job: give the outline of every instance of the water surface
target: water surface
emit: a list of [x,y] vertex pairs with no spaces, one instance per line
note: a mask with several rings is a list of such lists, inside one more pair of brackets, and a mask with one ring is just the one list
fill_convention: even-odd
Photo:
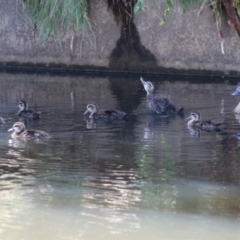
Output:
[[[166,97],[178,107],[185,106],[185,116],[162,117],[149,111],[146,102],[146,96],[138,76],[121,78],[108,77],[64,76],[14,74],[0,73],[0,114],[8,123],[0,128],[0,239],[10,240],[75,239],[172,239],[238,239],[240,235],[239,224],[240,211],[239,172],[240,142],[232,135],[240,131],[240,117],[233,113],[233,109],[240,100],[240,96],[232,97],[230,93],[235,90],[237,79],[176,76],[145,77],[156,85],[156,94]],[[31,109],[42,112],[42,118],[38,121],[27,121],[27,127],[47,131],[52,137],[49,141],[10,141],[10,133],[6,131],[17,121],[18,101],[22,98],[26,99]],[[103,109],[120,109],[131,114],[128,123],[91,123],[87,117],[83,115],[88,102],[95,102]],[[202,132],[190,133],[187,128],[185,119],[192,110],[201,112],[202,118],[222,122],[221,132]]]

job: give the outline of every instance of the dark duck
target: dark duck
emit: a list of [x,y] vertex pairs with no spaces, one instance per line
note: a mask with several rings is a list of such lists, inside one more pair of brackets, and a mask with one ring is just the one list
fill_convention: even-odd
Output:
[[187,125],[189,129],[195,128],[210,132],[213,131],[220,131],[219,125],[220,127],[221,123],[215,123],[209,120],[205,121],[201,121],[200,113],[196,112],[191,112],[189,117],[185,119],[188,120],[188,121]]
[[140,80],[142,83],[146,92],[147,92],[147,101],[149,108],[156,112],[156,113],[165,115],[178,114],[182,114],[184,109],[180,107],[179,111],[168,99],[164,98],[160,98],[154,95],[153,93],[154,89],[154,85],[151,82],[147,81],[145,81],[141,76]]
[[40,117],[41,112],[33,112],[33,111],[28,109],[28,105],[26,101],[25,100],[21,100],[18,105],[18,106],[20,109],[18,113],[18,116],[22,118],[37,120],[41,118]]
[[25,124],[21,122],[18,122],[14,123],[13,127],[8,130],[9,131],[13,131],[13,133],[11,135],[12,138],[15,139],[46,139],[50,138],[50,135],[47,133],[43,131],[39,130],[31,130],[26,129]]
[[127,121],[129,116],[129,115],[122,111],[118,110],[99,110],[98,105],[94,103],[89,103],[86,108],[88,108],[87,109],[84,114],[85,115],[88,113],[90,113],[89,117],[90,119],[103,120],[107,120],[111,121],[122,120]]

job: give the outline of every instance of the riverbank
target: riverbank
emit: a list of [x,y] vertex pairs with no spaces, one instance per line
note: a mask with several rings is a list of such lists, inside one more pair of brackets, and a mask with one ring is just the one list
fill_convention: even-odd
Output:
[[178,9],[174,9],[174,13],[168,14],[166,23],[160,27],[160,18],[163,14],[165,9],[164,1],[153,2],[137,14],[130,26],[131,33],[127,43],[123,38],[120,24],[115,23],[113,14],[106,1],[90,0],[89,15],[92,25],[92,29],[81,33],[71,32],[61,32],[60,42],[50,39],[45,42],[41,42],[33,35],[33,26],[24,12],[21,1],[9,0],[2,0],[0,27],[1,31],[0,46],[0,70],[15,72],[47,72],[69,74],[89,73],[108,74],[175,74],[198,75],[239,76],[240,50],[240,40],[235,31],[227,23],[226,18],[223,22],[222,28],[224,37],[225,54],[221,54],[220,41],[212,13],[210,9],[206,9],[202,15],[198,16],[196,7],[184,14]]

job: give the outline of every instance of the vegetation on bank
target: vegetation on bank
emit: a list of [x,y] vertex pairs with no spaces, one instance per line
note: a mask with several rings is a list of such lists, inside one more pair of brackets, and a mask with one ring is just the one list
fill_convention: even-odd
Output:
[[[76,32],[81,32],[83,29],[91,27],[91,24],[88,15],[88,4],[90,0],[27,0],[23,0],[24,8],[34,25],[34,33],[38,32],[38,35],[46,39],[51,36],[59,36],[59,28],[66,30],[70,29]],[[228,22],[236,31],[240,37],[240,0],[164,0],[166,4],[166,7],[160,23],[163,24],[166,22],[167,14],[171,13],[174,6],[179,5],[185,13],[193,4],[199,4],[198,16],[203,12],[206,7],[211,8],[216,22],[218,33],[222,42],[222,52],[223,50],[223,35],[221,25],[225,14]],[[127,29],[129,29],[130,24],[133,19],[134,13],[138,12],[149,4],[154,1],[159,4],[159,0],[105,0],[108,4],[109,9],[113,11],[114,16],[117,23],[122,22],[122,31],[127,36]]]
[[[179,5],[185,13],[192,5],[197,4],[199,5],[198,15],[201,15],[205,8],[209,8],[212,10],[215,20],[217,28],[218,33],[221,40],[221,50],[224,55],[224,47],[223,45],[224,41],[222,29],[222,20],[227,18],[228,24],[234,28],[240,37],[240,0],[165,0],[166,7],[161,21],[160,25],[164,24],[166,21],[167,14],[171,13],[175,5]],[[142,9],[142,8],[147,7],[150,1],[157,1],[155,0],[138,0],[135,6],[135,13]]]
[[23,0],[24,9],[34,26],[33,32],[35,33],[38,32],[38,35],[45,40],[51,36],[59,38],[59,29],[61,28],[65,30],[72,30],[77,32],[82,30],[91,26],[88,15],[88,7],[87,0]]

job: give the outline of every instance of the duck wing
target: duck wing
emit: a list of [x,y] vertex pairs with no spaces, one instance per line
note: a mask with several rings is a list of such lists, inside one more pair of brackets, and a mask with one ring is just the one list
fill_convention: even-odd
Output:
[[50,135],[47,133],[43,131],[39,130],[32,130],[28,129],[30,130],[25,130],[22,134],[21,132],[21,136],[22,138],[26,138],[31,139],[29,138],[35,139],[50,138]]
[[203,121],[202,124],[209,125],[216,126],[216,127],[221,125],[221,123],[215,123],[210,120],[205,120],[207,121]]
[[23,110],[19,112],[18,115],[19,117],[28,118],[39,119],[40,117],[41,112],[34,112],[31,110]]
[[105,110],[104,112],[109,115],[110,118],[113,119],[122,119],[127,120],[128,116],[129,115],[124,112],[119,110]]
[[216,131],[221,131],[219,127],[221,124],[222,123],[215,123],[210,120],[205,121],[201,122],[201,123],[202,130],[209,131],[207,132]]
[[156,111],[157,113],[169,115],[168,114],[176,113],[176,108],[169,100],[165,98],[160,98],[156,97],[152,99],[154,100],[153,101],[151,105],[152,105],[152,109]]

